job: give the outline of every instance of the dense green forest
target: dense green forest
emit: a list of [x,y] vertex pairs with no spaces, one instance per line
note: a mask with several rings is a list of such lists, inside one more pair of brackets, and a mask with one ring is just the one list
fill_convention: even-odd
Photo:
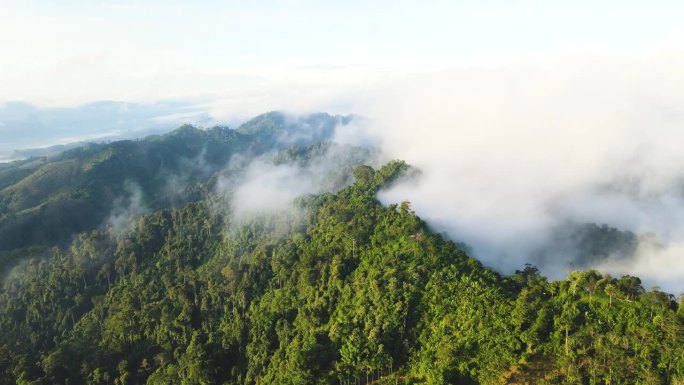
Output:
[[[266,114],[237,130],[182,128],[166,136],[80,148],[53,159],[18,162],[0,170],[0,231],[5,247],[0,306],[0,384],[553,384],[684,384],[684,310],[672,296],[656,288],[646,291],[637,276],[612,277],[593,270],[572,272],[565,280],[549,281],[532,265],[523,266],[513,275],[503,276],[466,255],[455,243],[432,231],[412,210],[408,201],[383,207],[375,194],[411,170],[403,161],[393,161],[375,169],[365,165],[349,166],[370,159],[368,152],[348,147],[326,191],[297,199],[289,210],[237,220],[231,213],[230,191],[216,192],[216,174],[236,152],[255,156],[272,151],[273,162],[312,162],[318,152],[329,150],[330,127],[343,118],[319,115],[282,131],[289,124],[278,115]],[[117,194],[123,193],[133,174],[147,198],[147,211],[131,218],[125,228],[103,225]],[[200,153],[208,166],[193,169],[179,183],[184,186],[182,195],[164,195],[163,170],[179,171]],[[630,248],[630,237],[598,226],[616,246]],[[126,161],[148,165],[132,173]],[[297,133],[318,126],[306,141]],[[51,211],[51,205],[67,205],[61,211]],[[92,222],[81,223],[80,214]]]

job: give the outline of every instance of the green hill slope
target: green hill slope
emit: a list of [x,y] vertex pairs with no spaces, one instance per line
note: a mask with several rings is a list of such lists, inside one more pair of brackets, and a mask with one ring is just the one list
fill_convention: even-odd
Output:
[[138,192],[147,210],[156,210],[180,205],[199,200],[208,181],[236,155],[251,158],[273,151],[305,146],[330,139],[335,126],[348,118],[320,114],[290,120],[280,113],[274,112],[259,116],[235,130],[222,127],[203,130],[190,126],[184,126],[168,134],[135,141],[121,141],[108,144],[93,144],[67,151],[57,156],[32,159],[3,165],[0,169],[0,252],[35,245],[65,245],[77,233],[94,229],[104,224],[113,210],[129,205],[133,195]]
[[[335,126],[350,119],[319,114],[296,119],[268,112],[234,130],[220,127],[202,130],[186,125],[164,136],[80,147],[55,156],[0,165],[0,385],[11,384],[481,384],[681,384],[684,380],[684,307],[671,295],[655,289],[646,293],[638,277],[614,278],[592,270],[573,272],[564,280],[550,282],[531,264],[510,276],[503,276],[465,254],[456,244],[433,232],[404,201],[384,207],[376,198],[377,193],[411,171],[403,161],[393,161],[376,170],[365,165],[373,156],[372,150],[330,144]],[[237,217],[234,196],[247,176],[267,174],[274,166],[297,173],[316,172],[317,194],[306,194],[281,211]],[[629,256],[638,241],[635,234],[593,224],[568,224],[555,232],[557,248],[577,250],[584,264],[608,255]],[[257,184],[254,195],[264,190],[277,188]],[[271,166],[254,169],[249,164],[267,164]],[[558,250],[540,250],[547,257]]]
[[645,293],[635,277],[610,278],[591,271],[573,273],[564,281],[549,282],[531,265],[511,277],[502,277],[461,252],[455,244],[436,235],[411,211],[408,203],[383,207],[373,196],[408,168],[403,162],[393,162],[376,171],[364,165],[354,170],[355,183],[336,192],[299,199],[291,212],[275,217],[267,216],[236,226],[225,212],[216,209],[220,196],[142,216],[123,235],[101,230],[79,236],[68,250],[52,249],[50,258],[33,260],[5,280],[0,299],[0,383],[73,384],[339,384],[388,383],[467,384],[537,383],[587,384],[680,383],[684,377],[684,315],[669,295],[656,291]]

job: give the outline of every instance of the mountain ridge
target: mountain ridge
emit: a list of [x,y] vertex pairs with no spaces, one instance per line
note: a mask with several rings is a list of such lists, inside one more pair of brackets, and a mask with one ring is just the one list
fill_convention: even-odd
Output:
[[[256,117],[235,129],[218,126],[206,129],[185,125],[163,135],[155,135],[136,140],[123,140],[102,144],[86,144],[52,156],[7,163],[0,171],[0,250],[9,250],[31,244],[41,243],[40,239],[47,239],[47,246],[65,242],[75,233],[89,230],[102,223],[114,208],[113,204],[116,199],[129,194],[125,183],[132,183],[140,187],[152,209],[161,208],[195,199],[184,192],[170,196],[164,192],[166,179],[181,173],[190,187],[206,183],[210,176],[223,169],[234,155],[241,154],[252,158],[268,152],[330,139],[334,126],[344,119],[324,114],[315,114],[309,123],[304,117],[301,121],[312,126],[314,121],[326,127],[313,138],[307,138],[297,124],[287,124],[284,113],[273,112]],[[92,214],[61,226],[54,226],[54,217],[68,218],[68,212],[87,212]],[[296,130],[298,140],[283,144],[276,140],[265,140],[272,134],[285,135]],[[45,221],[55,228],[65,230],[31,237],[31,232],[40,231]]]
[[[531,263],[510,275],[502,275],[470,256],[457,244],[432,230],[412,209],[409,201],[381,204],[376,195],[416,171],[399,159],[373,168],[374,151],[332,143],[330,126],[344,124],[346,118],[321,115],[297,119],[269,112],[238,130],[219,127],[203,130],[185,125],[165,135],[76,148],[53,157],[19,162],[0,171],[9,185],[0,191],[0,240],[24,236],[24,245],[0,252],[3,274],[0,290],[0,384],[380,384],[623,383],[676,384],[684,382],[684,307],[672,295],[655,288],[646,292],[638,276],[614,277],[594,270],[574,271],[562,280],[550,281]],[[558,234],[559,245],[579,245],[583,258],[600,257],[622,249],[627,255],[636,235],[603,226],[570,224]],[[245,196],[257,205],[294,186],[298,197],[276,209],[239,214]],[[65,238],[50,243],[58,229]],[[14,234],[1,226],[18,224]],[[299,185],[318,185],[313,189],[301,189]]]

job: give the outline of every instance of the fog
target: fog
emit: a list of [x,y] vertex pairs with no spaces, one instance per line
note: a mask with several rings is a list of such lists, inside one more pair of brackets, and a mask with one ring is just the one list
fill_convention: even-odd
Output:
[[233,232],[262,219],[277,223],[298,222],[303,213],[300,206],[294,202],[304,195],[331,192],[351,183],[351,168],[359,164],[377,164],[377,150],[370,148],[369,142],[356,147],[345,140],[345,135],[356,136],[354,132],[362,128],[357,122],[364,122],[361,118],[355,119],[351,116],[331,115],[320,113],[305,115],[276,112],[270,112],[258,116],[238,128],[240,132],[251,133],[257,146],[232,154],[230,159],[218,172],[213,189],[219,198],[213,209],[227,219],[227,231]]
[[[311,175],[304,169],[295,165],[276,165],[263,159],[258,159],[250,163],[243,175],[243,179],[238,182],[234,190],[232,198],[232,213],[235,219],[239,220],[262,214],[277,212],[289,208],[291,204],[296,198],[305,194],[316,192],[318,188],[314,185]],[[221,180],[219,189],[226,188]]]
[[[684,155],[680,148],[684,118],[684,63],[674,55],[656,51],[651,57],[567,57],[543,62],[457,68],[393,78],[360,92],[356,88],[338,97],[364,119],[356,117],[351,124],[337,127],[333,140],[339,144],[380,148],[380,154],[373,157],[374,167],[390,159],[402,159],[421,171],[418,178],[407,180],[381,192],[378,197],[385,204],[410,200],[413,209],[435,230],[456,241],[467,244],[476,258],[501,272],[510,273],[532,262],[551,278],[561,278],[574,269],[595,268],[614,275],[629,274],[641,277],[646,287],[657,286],[673,292],[683,291],[684,267],[680,250],[684,249]],[[336,167],[324,157],[308,165],[276,165],[262,159],[250,165],[234,194],[233,209],[238,216],[286,207],[299,194],[323,192],[310,165],[329,170]],[[570,225],[588,223],[605,224],[634,235],[636,245],[630,253],[622,252],[597,258],[582,255],[576,243],[568,242]],[[292,103],[297,101],[283,100],[285,106]]]
[[681,290],[684,277],[684,262],[679,251],[684,247],[684,153],[681,149],[684,121],[684,73],[681,61],[667,56],[648,60],[558,61],[535,66],[471,68],[412,76],[379,89],[368,97],[368,106],[363,115],[369,116],[364,137],[379,139],[385,157],[403,159],[423,172],[421,178],[399,184],[378,196],[385,203],[410,200],[414,210],[437,230],[471,246],[475,255],[489,265],[505,272],[511,272],[529,262],[538,264],[544,273],[553,277],[562,276],[574,266],[570,261],[533,257],[538,250],[549,246],[554,228],[568,221],[604,223],[640,234],[651,233],[656,241],[642,244],[633,259],[608,259],[592,265],[615,274],[629,273],[642,277],[646,284],[656,284],[671,290]]
[[105,221],[106,225],[110,226],[116,232],[120,232],[127,229],[133,220],[149,211],[144,202],[144,195],[140,186],[132,182],[127,182],[124,187],[125,193],[121,196],[115,199],[113,203],[113,207],[108,217]]
[[[549,277],[560,278],[572,269],[595,268],[614,274],[632,274],[643,278],[645,286],[656,285],[673,292],[683,290],[684,266],[681,255],[684,250],[684,153],[681,148],[684,113],[684,64],[680,54],[660,50],[634,57],[580,56],[497,66],[475,66],[389,77],[361,87],[336,88],[327,94],[322,88],[301,98],[275,93],[284,110],[300,114],[321,111],[330,106],[345,106],[338,112],[359,114],[351,123],[337,126],[332,139],[337,145],[309,161],[277,162],[273,153],[254,158],[234,159],[218,181],[218,193],[230,193],[232,214],[238,219],[289,208],[298,195],[332,190],[341,182],[330,176],[355,162],[372,163],[375,167],[390,159],[402,159],[421,171],[419,178],[402,182],[379,194],[379,199],[386,204],[409,200],[414,210],[436,230],[470,246],[475,257],[506,274],[533,262]],[[637,235],[639,241],[633,256],[611,255],[599,260],[584,258],[558,235],[567,224],[602,223]],[[209,122],[224,121],[252,109],[267,110],[264,105],[249,99],[237,104],[222,105],[210,101],[199,107],[190,103],[180,104],[181,115],[174,114],[169,104],[134,113],[136,124],[96,112],[107,123],[100,126],[103,133],[126,126],[139,128],[157,121],[167,123],[189,116]],[[309,139],[304,126],[286,138],[273,138],[301,144],[327,138],[328,132],[312,128]],[[28,122],[30,107],[4,105],[5,112],[14,111],[12,122]],[[112,214],[111,224],[124,223],[132,206],[122,201],[121,209]],[[349,146],[379,147],[380,154],[348,155]],[[61,132],[36,135],[33,129],[30,140],[60,138],[60,143],[69,142]],[[188,178],[169,176],[172,190]],[[119,104],[113,116],[128,116]],[[74,135],[90,132],[83,124]],[[8,117],[0,131],[10,129]]]

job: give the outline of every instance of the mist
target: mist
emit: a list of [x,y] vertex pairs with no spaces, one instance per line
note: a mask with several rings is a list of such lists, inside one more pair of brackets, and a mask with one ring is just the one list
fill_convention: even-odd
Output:
[[[335,144],[318,152],[312,159],[280,159],[277,151],[257,156],[235,157],[217,179],[216,192],[229,195],[228,207],[236,223],[254,216],[293,210],[292,202],[299,196],[335,190],[350,180],[343,180],[344,168],[360,162],[377,166],[391,159],[402,159],[420,171],[419,177],[396,184],[377,196],[385,204],[410,201],[414,210],[437,231],[468,245],[474,256],[503,273],[510,273],[531,262],[552,278],[561,278],[574,269],[595,268],[615,275],[629,274],[641,277],[645,286],[656,285],[673,292],[683,290],[684,268],[681,257],[684,246],[684,153],[680,148],[684,118],[684,66],[679,55],[661,50],[632,57],[586,55],[514,64],[464,67],[385,78],[362,87],[335,88],[327,97],[312,100],[310,96],[277,98],[285,110],[303,114],[343,105],[341,112],[359,114],[330,132],[327,127],[303,127],[272,139],[284,147],[330,140]],[[568,230],[585,223],[610,226],[635,235],[637,243],[629,253],[621,252],[592,259],[582,255]],[[225,108],[212,104],[206,119],[211,122],[236,116],[245,108],[265,111],[268,106],[248,100]],[[131,212],[145,211],[131,189],[128,200],[121,200],[108,220],[114,227],[124,227]],[[166,196],[178,195],[177,189],[196,177],[196,167],[189,172],[168,175]],[[177,116],[164,109],[136,117],[145,122],[172,122]],[[196,114],[193,106],[183,109]],[[358,153],[360,146],[369,152]]]
[[133,220],[150,211],[144,203],[144,196],[143,191],[138,184],[131,182],[127,182],[124,186],[125,193],[121,196],[115,199],[113,203],[113,207],[108,217],[105,221],[106,225],[111,227],[115,232],[120,232],[127,229]]
[[[391,84],[368,96],[368,108],[362,113],[369,117],[360,143],[371,138],[379,142],[385,157],[403,159],[421,171],[420,178],[403,182],[378,195],[384,204],[409,200],[417,214],[426,219],[433,228],[471,246],[475,257],[506,274],[533,262],[547,275],[558,279],[573,269],[594,267],[613,274],[633,274],[641,277],[646,285],[657,285],[669,290],[683,290],[684,268],[680,251],[684,246],[684,151],[680,151],[684,116],[684,67],[670,56],[657,56],[647,61],[622,59],[567,60],[537,65],[461,69],[413,76]],[[567,222],[605,224],[640,235],[650,234],[650,242],[641,242],[633,256],[610,257],[584,265],[563,258],[570,250],[556,250],[552,255],[538,252],[554,248],[554,232]]]
[[349,138],[361,129],[356,120],[363,121],[359,118],[335,116],[311,115],[307,117],[285,114],[281,114],[285,128],[268,136],[274,141],[272,149],[258,155],[247,152],[234,154],[229,162],[219,171],[213,191],[221,198],[214,208],[230,220],[229,231],[234,231],[254,220],[279,217],[295,220],[303,214],[295,201],[305,195],[333,192],[351,183],[351,169],[358,164],[380,164],[379,152],[367,143],[357,145],[351,144]]
[[[232,213],[235,219],[240,220],[254,216],[286,210],[296,198],[302,195],[316,192],[317,188],[314,184],[311,176],[303,168],[288,164],[276,165],[263,159],[257,159],[249,164],[242,179],[234,190],[232,200]],[[224,188],[222,181],[218,188]]]

